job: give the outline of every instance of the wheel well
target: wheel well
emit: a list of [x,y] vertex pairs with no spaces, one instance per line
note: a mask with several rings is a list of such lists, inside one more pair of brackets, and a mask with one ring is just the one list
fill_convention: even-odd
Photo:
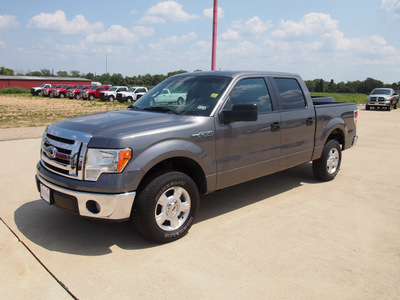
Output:
[[176,171],[184,173],[193,179],[197,186],[200,194],[205,194],[207,191],[207,186],[205,174],[199,164],[192,160],[188,158],[182,157],[175,157],[163,161],[159,163],[149,170],[139,184],[138,191],[142,190],[142,189],[154,175],[156,173],[167,170]]
[[344,144],[344,135],[342,131],[338,129],[333,130],[335,131],[330,132],[332,133],[328,136],[327,142],[333,139],[338,141],[342,148],[343,148]]

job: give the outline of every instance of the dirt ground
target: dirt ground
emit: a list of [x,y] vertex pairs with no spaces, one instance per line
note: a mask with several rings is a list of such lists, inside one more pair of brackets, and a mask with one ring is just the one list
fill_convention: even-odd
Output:
[[63,119],[80,115],[116,109],[123,109],[127,107],[126,104],[103,102],[97,100],[93,101],[69,99],[68,98],[64,99],[44,97],[21,96],[9,95],[0,95],[0,128],[9,128],[26,127],[45,126]]

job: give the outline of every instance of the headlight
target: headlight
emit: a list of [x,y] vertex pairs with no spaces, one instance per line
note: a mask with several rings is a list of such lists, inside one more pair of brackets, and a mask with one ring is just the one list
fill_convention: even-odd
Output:
[[85,173],[85,180],[96,181],[102,173],[121,173],[131,158],[131,149],[89,149],[86,156]]

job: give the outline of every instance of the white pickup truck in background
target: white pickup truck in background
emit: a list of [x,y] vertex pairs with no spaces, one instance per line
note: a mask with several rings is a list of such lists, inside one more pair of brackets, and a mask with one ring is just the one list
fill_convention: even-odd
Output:
[[137,100],[142,96],[148,91],[146,87],[131,87],[126,91],[122,91],[117,93],[116,95],[116,99],[120,102],[126,102],[131,103]]
[[184,102],[186,98],[186,93],[171,93],[169,89],[164,89],[160,92],[162,93],[152,95],[153,103],[177,103],[178,105],[182,105]]

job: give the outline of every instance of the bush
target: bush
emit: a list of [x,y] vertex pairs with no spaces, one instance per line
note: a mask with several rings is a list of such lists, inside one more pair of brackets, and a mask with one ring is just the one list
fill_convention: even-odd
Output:
[[14,87],[10,88],[4,88],[0,90],[0,94],[29,94],[30,92],[29,90],[19,87]]

